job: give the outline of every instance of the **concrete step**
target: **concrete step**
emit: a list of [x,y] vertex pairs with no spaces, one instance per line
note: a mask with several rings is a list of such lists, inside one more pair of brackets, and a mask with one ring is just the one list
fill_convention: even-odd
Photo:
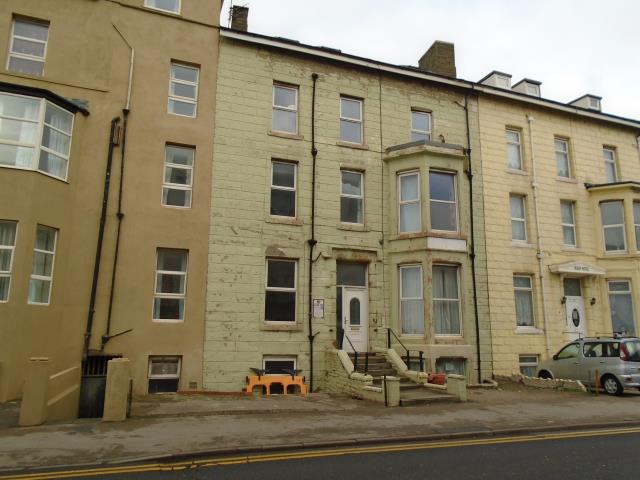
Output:
[[427,389],[424,387],[419,387],[419,389],[412,389],[408,391],[401,391],[400,398],[400,406],[411,406],[431,404],[435,403],[458,402],[459,400],[456,396]]

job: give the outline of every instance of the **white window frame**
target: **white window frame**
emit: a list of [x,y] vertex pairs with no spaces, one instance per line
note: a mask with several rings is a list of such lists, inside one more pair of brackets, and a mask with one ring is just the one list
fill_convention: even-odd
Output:
[[[526,197],[523,195],[515,193],[509,194],[509,209],[510,213],[511,225],[513,225],[513,222],[521,222],[524,226],[524,239],[517,239],[513,238],[513,227],[511,238],[512,242],[524,243],[528,243],[528,236],[526,216],[527,215],[526,204]],[[521,201],[522,205],[523,217],[513,217],[511,211],[511,198],[517,198]]]
[[[628,278],[611,278],[606,280],[607,286],[607,292],[609,312],[609,319],[613,330],[613,312],[611,306],[611,295],[628,295],[630,299],[631,303],[632,317],[635,321],[636,317],[635,312],[636,309],[634,299],[632,284],[632,280]],[[627,283],[628,289],[624,291],[620,290],[611,290],[610,286],[612,282],[613,283],[620,283],[622,282]],[[634,335],[636,335],[635,332],[630,332]],[[634,327],[637,329],[637,326]]]
[[[343,221],[342,219],[341,210],[340,213],[340,222],[345,224],[354,225],[364,225],[365,221],[365,204],[364,199],[365,195],[364,172],[358,171],[357,170],[341,169],[340,172],[340,197],[351,198],[355,198],[360,200],[362,212],[362,222],[351,222]],[[361,194],[359,195],[347,194],[342,191],[343,184],[342,180],[342,176],[343,172],[348,173],[356,174],[360,176],[361,188]]]
[[636,243],[636,251],[640,251],[640,215],[636,216],[636,206],[637,204],[640,208],[640,202],[639,200],[635,200],[632,205],[633,206],[634,220],[634,231]]
[[[505,139],[507,145],[517,145],[518,149],[519,159],[519,167],[514,167],[510,166],[509,163],[508,152],[507,155],[507,169],[511,170],[520,171],[524,171],[524,162],[522,146],[522,135],[520,130],[513,128],[506,127],[505,132]],[[518,141],[516,142],[509,140],[507,133],[514,133],[518,136]]]
[[7,296],[5,300],[0,299],[0,303],[7,303],[10,298],[11,289],[12,271],[13,263],[15,255],[15,248],[17,243],[18,235],[19,221],[0,219],[0,223],[11,223],[15,224],[15,231],[13,245],[4,245],[0,244],[0,251],[4,250],[10,252],[10,257],[8,270],[0,270],[0,278],[9,278],[9,284],[7,290]]
[[[570,157],[569,148],[569,143],[567,139],[559,137],[554,137],[554,148],[556,159],[557,176],[561,178],[572,178],[573,173],[572,172]],[[560,174],[557,162],[558,155],[563,156],[566,162],[567,168],[567,175],[565,176]],[[558,149],[558,143],[564,145],[564,149]]]
[[[398,194],[398,231],[400,234],[415,233],[422,231],[421,190],[421,177],[419,169],[413,171],[403,172],[398,174],[397,188]],[[401,219],[402,205],[418,204],[418,209],[417,213],[418,217],[418,230],[412,231],[409,230],[405,231],[401,229]],[[402,200],[402,178],[411,176],[417,176],[417,186],[418,184],[417,198],[410,200]]]
[[[532,325],[519,325],[517,315],[517,308],[515,308],[516,314],[516,329],[532,329],[536,328],[536,307],[535,302],[533,284],[534,286],[534,279],[533,275],[523,274],[513,274],[512,279],[513,288],[514,294],[514,305],[517,304],[515,292],[519,291],[528,292],[531,299],[532,317]],[[515,285],[515,278],[527,278],[529,282],[529,287],[519,287]]]
[[499,88],[507,89],[511,88],[511,78],[503,75],[496,75],[496,86]]
[[[404,264],[399,266],[399,291],[398,316],[400,327],[401,336],[412,337],[424,337],[425,328],[424,325],[424,292],[423,269],[421,264]],[[422,309],[423,333],[404,333],[402,321],[402,306],[404,301],[414,301],[418,300],[422,302]],[[420,286],[419,287],[420,297],[407,297],[403,295],[404,288],[402,271],[408,269],[415,269],[419,269]]]
[[[612,200],[600,202],[599,206],[600,210],[600,219],[602,228],[602,232],[603,250],[606,254],[619,254],[627,252],[627,243],[625,221],[624,200]],[[622,217],[622,223],[618,224],[612,224],[604,225],[602,217],[602,204],[606,203],[619,203],[621,207]],[[612,228],[622,228],[622,236],[624,243],[624,248],[621,250],[607,250],[606,245],[606,240],[605,231]]]
[[[433,293],[434,290],[432,285],[432,308],[434,335],[437,337],[462,337],[464,332],[462,309],[461,289],[460,280],[461,269],[459,265],[448,264],[444,263],[434,263],[431,270],[433,279],[433,270],[437,267],[444,267],[455,268],[456,272],[456,276],[457,290],[455,299],[449,298],[442,298],[436,297]],[[433,313],[433,307],[436,301],[449,302],[456,302],[458,305],[458,323],[460,329],[458,333],[435,333],[435,313]]]
[[[561,200],[561,217],[562,237],[563,245],[569,247],[576,247],[578,242],[577,239],[576,223],[575,216],[575,202],[568,200]],[[562,205],[569,205],[571,209],[571,214],[573,223],[564,223],[562,216]],[[574,243],[570,244],[566,243],[565,239],[564,230],[566,228],[570,228],[573,232]]]
[[[270,216],[278,218],[289,219],[293,219],[297,218],[297,201],[298,197],[297,192],[297,185],[298,167],[297,163],[293,162],[289,162],[280,160],[271,160],[271,176],[270,203],[269,207],[271,210],[271,204],[272,200],[271,195],[272,190],[294,191],[294,216],[289,216],[270,214]],[[273,168],[275,163],[290,165],[294,167],[294,187],[289,187],[277,185],[273,183],[274,176],[273,172]]]
[[588,97],[589,99],[589,107],[595,109],[600,109],[600,100],[592,97]]
[[[37,275],[33,274],[33,267],[30,276],[29,286],[30,288],[31,280],[49,281],[49,285],[47,302],[36,302],[29,299],[29,287],[27,294],[27,303],[31,305],[37,305],[48,306],[51,302],[53,287],[53,278],[55,266],[55,255],[57,248],[58,234],[59,230],[53,227],[38,224],[36,228],[36,235],[34,240],[33,257],[36,253],[40,253],[52,256],[51,265],[51,271],[49,276],[43,275]],[[51,251],[36,248],[37,230],[40,226],[55,231],[53,250]]]
[[540,87],[537,85],[529,83],[525,83],[526,93],[529,95],[536,96],[540,97]]
[[[262,369],[266,371],[266,363],[272,361],[293,361],[293,370],[295,371],[297,368],[297,357],[293,355],[289,356],[290,355],[282,355],[278,356],[274,355],[264,355],[262,361]],[[279,375],[277,374],[264,374],[267,375]]]
[[177,9],[176,11],[172,10],[169,10],[158,7],[151,4],[153,0],[145,0],[144,5],[145,7],[150,9],[177,15],[181,15],[181,0],[176,0],[177,4]]
[[[12,24],[9,50],[6,63],[6,69],[10,71],[14,71],[9,69],[11,57],[24,59],[30,61],[42,63],[42,74],[30,74],[28,75],[44,76],[44,70],[46,58],[48,42],[48,38],[49,22],[43,21],[30,20],[19,17],[13,17]],[[30,23],[47,27],[47,40],[41,40],[27,37],[17,36],[15,33],[15,28],[16,22]],[[14,41],[16,39],[25,40],[30,42],[44,44],[43,56],[41,57],[13,51]]]
[[[432,116],[431,112],[426,111],[412,108],[410,113],[411,115],[411,135],[415,134],[422,135],[426,136],[426,141],[430,141],[433,128],[432,125]],[[420,130],[414,127],[413,122],[413,113],[426,116],[428,120],[428,124],[429,130]],[[419,141],[412,138],[411,141]]]
[[[616,149],[611,147],[603,147],[603,158],[605,165],[605,172],[607,183],[614,183],[619,181],[619,176],[617,160]],[[609,177],[608,166],[612,166],[614,179],[612,181]],[[608,158],[608,154],[609,152],[612,158]]]
[[[30,167],[12,165],[0,164],[0,168],[10,168],[24,170],[36,171],[44,175],[67,182],[70,158],[72,147],[75,114],[60,106],[43,98],[16,94],[0,91],[0,95],[10,96],[29,99],[34,99],[40,102],[38,115],[38,119],[34,120],[15,117],[0,114],[0,120],[5,119],[31,123],[38,125],[34,143],[29,143],[0,138],[0,144],[22,147],[33,148],[33,153],[32,163]],[[45,125],[46,126],[57,132],[69,137],[69,154],[66,155],[61,152],[57,152],[42,145]],[[40,150],[50,153],[63,159],[66,161],[66,168],[64,177],[60,177],[39,168]],[[69,114],[71,118],[70,133],[65,132],[45,122],[46,109],[49,104]]]
[[[519,354],[519,366],[520,372],[523,376],[522,371],[522,367],[535,367],[536,373],[538,368],[540,358],[538,354]],[[523,360],[529,358],[535,358],[535,362]]]
[[[169,88],[168,92],[167,111],[169,114],[188,118],[197,118],[197,113],[199,90],[200,67],[198,66],[176,61],[171,61],[170,65]],[[174,65],[185,68],[197,71],[196,81],[194,82],[173,78],[173,67]],[[172,90],[171,87],[172,83],[187,85],[195,87],[195,98],[185,97],[170,94]],[[193,115],[185,115],[171,111],[171,100],[186,103],[194,104],[194,111]]]
[[[348,140],[344,140],[340,134],[340,141],[356,145],[364,145],[363,115],[363,100],[358,98],[351,97],[346,95],[340,95],[340,123],[345,122],[359,124],[360,128],[360,142],[352,142]],[[347,117],[343,116],[342,107],[342,99],[359,103],[359,111],[360,113],[359,118],[355,118]]]
[[[431,230],[437,232],[459,232],[459,216],[457,198],[457,173],[445,170],[431,169],[429,171],[429,186],[430,184],[431,173],[446,175],[453,177],[453,188],[454,200],[441,200],[432,198],[431,189],[429,189],[429,221]],[[455,217],[455,229],[449,230],[437,229],[433,228],[433,217],[431,207],[432,203],[440,203],[454,205]]]
[[[169,208],[189,209],[192,207],[193,197],[193,181],[194,177],[195,155],[196,150],[194,147],[171,144],[165,144],[165,159],[163,173],[163,179],[161,191],[161,206]],[[167,147],[181,148],[192,152],[192,161],[191,165],[178,164],[168,162]],[[164,202],[164,189],[171,190],[183,190],[191,192],[188,205],[172,205]],[[171,183],[166,181],[168,168],[177,169],[188,170],[192,171],[189,176],[190,182],[187,184],[179,184]]]
[[[265,307],[264,315],[265,313],[264,323],[271,325],[293,325],[297,324],[297,317],[298,311],[297,307],[298,303],[297,287],[298,283],[298,260],[296,259],[273,257],[267,257],[265,263]],[[268,320],[266,317],[266,306],[267,298],[266,293],[267,291],[295,293],[294,304],[294,321],[280,321]],[[269,275],[269,261],[287,262],[294,263],[294,279],[293,288],[285,287],[271,287],[268,285]]]
[[[299,91],[299,87],[278,82],[274,82],[273,86],[272,97],[272,129],[273,127],[273,111],[278,110],[295,113],[295,130],[291,132],[284,130],[278,130],[274,129],[275,133],[276,132],[284,133],[292,135],[297,135],[299,130],[298,119]],[[279,88],[294,91],[295,95],[295,108],[289,108],[280,105],[276,105],[275,101],[276,97],[276,89]]]
[[[175,248],[158,247],[156,250],[156,263],[154,281],[154,291],[152,305],[152,321],[158,323],[182,323],[185,321],[186,313],[186,297],[188,276],[189,264],[189,250],[185,249]],[[182,299],[183,303],[183,314],[181,319],[167,319],[155,318],[155,301],[157,298]],[[160,250],[177,250],[185,252],[186,256],[186,265],[184,271],[162,270],[158,270],[158,261]],[[170,293],[158,292],[158,274],[165,274],[175,276],[184,276],[184,284],[183,293]]]

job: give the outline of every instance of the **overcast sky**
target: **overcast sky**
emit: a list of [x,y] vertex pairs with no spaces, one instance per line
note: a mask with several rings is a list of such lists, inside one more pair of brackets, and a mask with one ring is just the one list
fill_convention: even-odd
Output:
[[[640,0],[369,0],[233,0],[235,5],[249,5],[249,31],[266,35],[287,37],[312,45],[321,45],[340,49],[344,52],[399,65],[414,65],[435,39],[455,42],[457,74],[461,78],[476,81],[494,69],[510,73],[514,84],[524,77],[540,80],[543,97],[567,103],[588,92],[602,97],[603,112],[640,119]],[[231,0],[225,0],[220,24],[228,27],[228,10]]]

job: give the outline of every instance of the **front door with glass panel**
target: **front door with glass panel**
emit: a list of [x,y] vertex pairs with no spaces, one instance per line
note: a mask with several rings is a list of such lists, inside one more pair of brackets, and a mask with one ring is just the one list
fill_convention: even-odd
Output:
[[343,349],[351,353],[354,349],[359,352],[364,352],[368,350],[368,294],[366,289],[362,289],[343,287],[342,303],[343,323],[342,327],[344,332],[345,337],[343,341]]
[[587,332],[584,300],[582,294],[580,278],[565,278],[563,282],[565,302],[566,321],[565,332],[569,341],[584,337],[586,336]]

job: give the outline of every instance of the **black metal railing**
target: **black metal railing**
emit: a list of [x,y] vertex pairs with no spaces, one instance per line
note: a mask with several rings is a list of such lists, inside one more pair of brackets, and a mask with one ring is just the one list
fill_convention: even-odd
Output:
[[[411,352],[402,342],[399,338],[391,328],[387,327],[387,348],[390,349],[392,344],[392,335],[395,339],[404,349],[406,353],[405,358],[405,362],[410,369],[411,367],[411,361],[412,357]],[[424,352],[420,350],[417,350],[417,359],[418,357],[420,371],[424,371]]]
[[[349,338],[346,334],[344,334],[344,338],[346,338],[353,351],[354,355],[354,372],[357,372],[359,353],[355,348],[353,344]],[[367,351],[368,352],[364,352],[365,356],[365,360],[364,371],[365,375],[368,371],[369,361],[369,352]]]

